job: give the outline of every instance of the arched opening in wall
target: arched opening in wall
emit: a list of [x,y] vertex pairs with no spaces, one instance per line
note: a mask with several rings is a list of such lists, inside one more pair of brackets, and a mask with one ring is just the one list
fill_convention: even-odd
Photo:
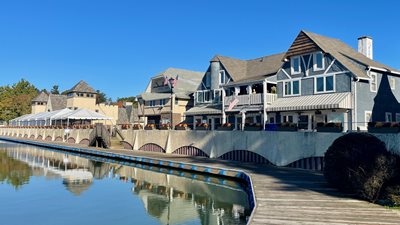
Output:
[[63,140],[64,139],[60,136],[56,137],[54,141],[58,142],[62,142]]
[[43,136],[42,135],[38,135],[37,140],[42,140],[43,138]]
[[18,137],[23,137],[23,135],[21,134],[19,134]]
[[76,143],[76,142],[75,138],[71,137],[70,136],[67,140],[68,143]]
[[120,141],[121,144],[124,148],[125,149],[133,150],[133,146],[128,142],[124,141]]
[[13,136],[16,137],[19,135],[16,133],[14,133]]
[[196,147],[192,146],[184,146],[179,148],[174,151],[173,150],[173,154],[185,155],[192,156],[197,156],[208,157],[209,159],[209,155],[207,154],[202,150]]
[[87,146],[89,146],[90,140],[85,138],[86,139],[82,139],[79,143],[79,144]]
[[324,167],[324,157],[307,157],[309,158],[304,158],[291,163],[285,167],[298,168],[310,170],[315,170],[322,171]]
[[52,137],[51,136],[47,136],[45,139],[45,141],[52,141]]
[[30,138],[31,139],[35,139],[35,135],[31,135]]
[[28,138],[28,134],[26,134],[22,137],[27,138]]
[[166,151],[160,146],[156,144],[152,143],[147,143],[149,144],[146,144],[139,148],[140,151],[144,151],[157,152],[165,153]]
[[257,153],[246,150],[236,150],[225,153],[217,158],[221,159],[234,161],[247,162],[248,162],[260,164],[264,164],[273,165],[269,160]]

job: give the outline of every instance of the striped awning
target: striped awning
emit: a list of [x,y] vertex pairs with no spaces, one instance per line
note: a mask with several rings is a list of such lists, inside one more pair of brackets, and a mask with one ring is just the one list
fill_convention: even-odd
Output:
[[268,107],[267,106],[267,111],[271,112],[284,111],[298,111],[313,110],[336,109],[351,109],[351,93],[347,92],[343,93],[321,94],[295,97],[291,97],[279,98]]
[[216,106],[212,106],[206,105],[208,106],[197,106],[193,107],[184,113],[186,115],[200,115],[217,114],[222,114],[221,105]]

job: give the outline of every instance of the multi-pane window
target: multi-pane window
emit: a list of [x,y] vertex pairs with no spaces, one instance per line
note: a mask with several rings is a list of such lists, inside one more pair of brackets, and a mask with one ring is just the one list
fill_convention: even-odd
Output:
[[377,74],[375,73],[371,73],[370,76],[371,76],[370,85],[370,91],[372,92],[376,92],[377,90]]
[[334,75],[330,75],[328,76],[324,76],[316,77],[315,80],[315,93],[333,92],[334,92],[335,88],[335,82]]
[[155,100],[151,100],[150,102],[149,100],[149,105],[150,107],[154,107],[156,105]]
[[282,122],[287,123],[285,122],[293,123],[293,116],[291,115],[283,115],[282,118]]
[[325,66],[324,63],[324,57],[322,52],[317,52],[319,53],[314,53],[313,56],[314,68],[313,66],[314,70],[314,71],[323,70]]
[[160,106],[164,106],[166,103],[166,99],[161,99],[160,102]]
[[400,113],[396,113],[395,116],[396,116],[395,120],[396,118],[396,122],[400,122]]
[[292,57],[291,60],[291,72],[292,74],[296,74],[301,73],[301,62],[300,62],[301,60],[299,56],[295,56],[297,57]]
[[284,96],[297,95],[301,94],[300,93],[300,80],[293,80],[289,81],[285,81],[284,84]]
[[206,90],[202,91],[197,91],[196,94],[196,102],[199,103],[217,103],[221,101],[222,99],[222,97],[221,90]]

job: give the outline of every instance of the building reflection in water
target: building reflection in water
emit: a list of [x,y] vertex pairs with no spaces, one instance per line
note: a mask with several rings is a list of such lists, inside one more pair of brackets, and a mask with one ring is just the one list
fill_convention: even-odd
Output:
[[132,182],[132,193],[140,198],[148,214],[158,219],[161,224],[178,224],[199,219],[202,224],[236,224],[240,221],[245,221],[249,211],[249,205],[246,194],[236,182],[207,177],[203,175],[186,173],[148,166],[138,165],[128,166],[112,163],[101,162],[78,156],[39,148],[31,146],[10,144],[1,142],[1,146],[7,151],[0,150],[0,181],[12,185],[17,189],[29,182],[30,176],[44,176],[48,179],[61,179],[67,190],[77,196],[89,189],[95,179],[118,179],[124,182]]

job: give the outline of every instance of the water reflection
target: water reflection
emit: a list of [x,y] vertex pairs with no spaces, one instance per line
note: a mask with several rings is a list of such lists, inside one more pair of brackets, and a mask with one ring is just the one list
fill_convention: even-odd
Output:
[[247,196],[236,182],[218,179],[197,174],[184,173],[160,168],[135,164],[128,166],[115,163],[109,163],[93,160],[75,155],[52,151],[30,146],[0,142],[0,157],[0,181],[5,182],[13,186],[17,189],[29,184],[30,176],[43,176],[47,179],[61,179],[65,189],[77,197],[90,190],[97,180],[117,179],[124,183],[131,183],[131,193],[141,201],[148,215],[157,219],[158,223],[165,224],[184,224],[188,223],[195,224],[245,224],[249,207]]

